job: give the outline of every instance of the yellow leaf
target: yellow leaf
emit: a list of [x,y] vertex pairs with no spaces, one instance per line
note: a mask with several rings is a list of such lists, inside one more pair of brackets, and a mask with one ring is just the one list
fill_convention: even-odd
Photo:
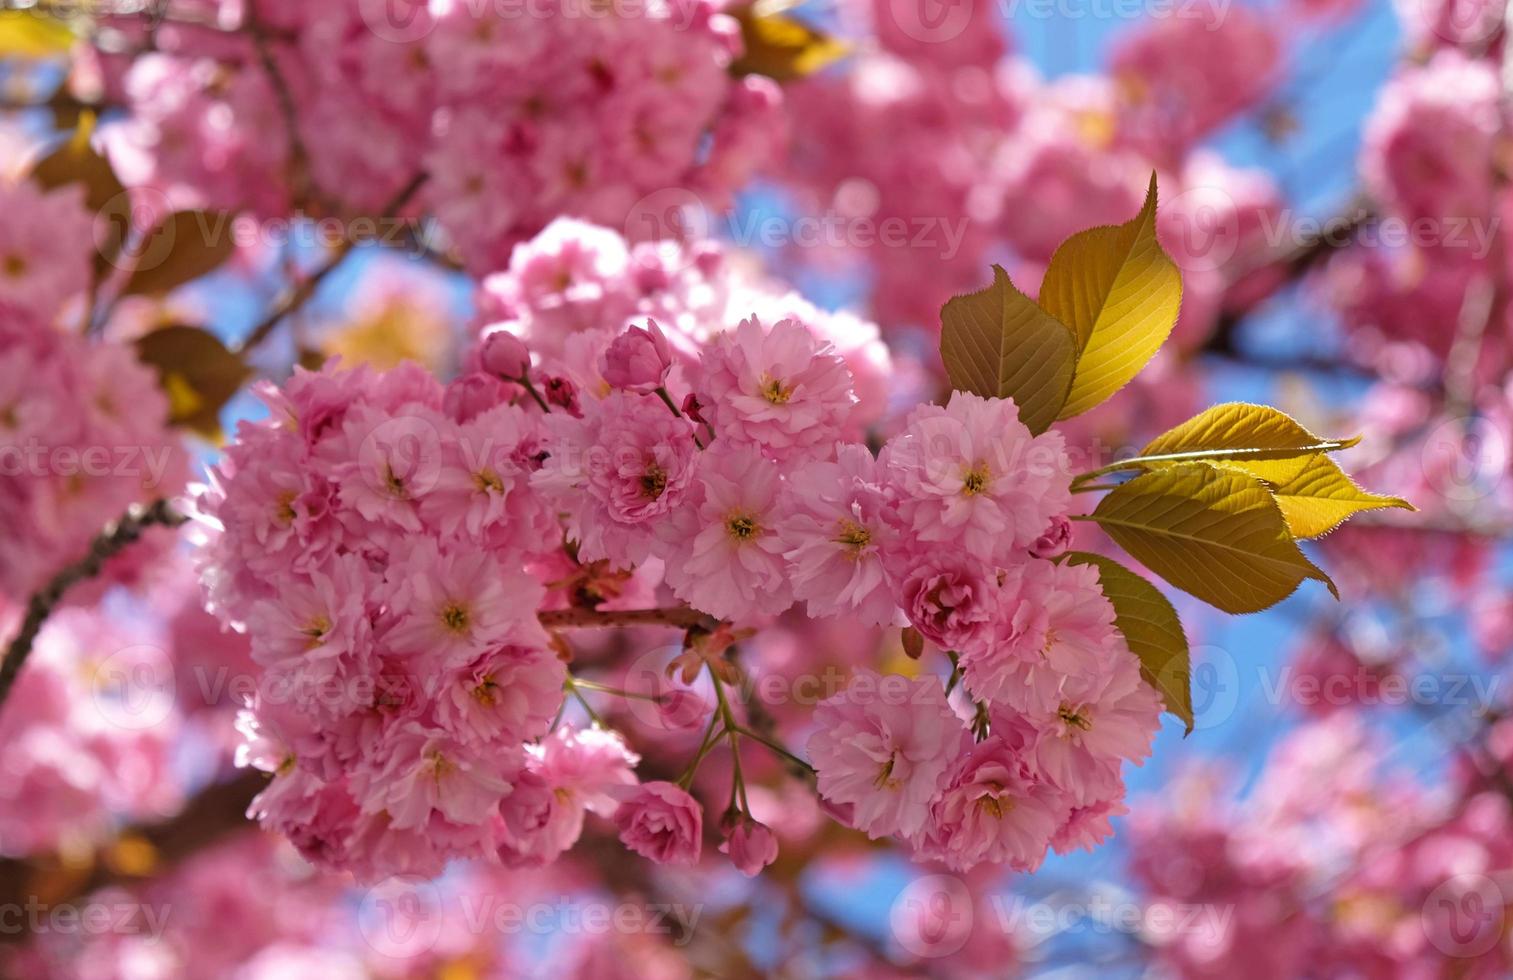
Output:
[[1147,445],[1135,459],[1128,461],[1131,466],[1146,466],[1198,459],[1230,460],[1242,464],[1243,468],[1262,479],[1279,484],[1291,480],[1307,466],[1311,457],[1321,452],[1332,452],[1355,445],[1360,439],[1326,439],[1315,435],[1282,411],[1267,406],[1244,403],[1227,403],[1212,407],[1162,434]]
[[731,65],[731,72],[737,75],[760,74],[782,82],[809,76],[847,54],[849,49],[845,43],[825,35],[802,21],[775,12],[769,13],[759,12],[754,4],[728,11],[740,24],[743,41],[743,53]]
[[994,282],[983,290],[953,298],[942,307],[941,355],[953,388],[986,397],[1012,398],[1018,407],[1021,420],[1035,435],[1045,431],[1057,416],[1067,396],[1075,365],[1075,341],[1070,330],[1015,288],[1003,268],[994,265]]
[[1098,569],[1101,589],[1115,609],[1115,625],[1139,660],[1143,677],[1160,695],[1168,711],[1182,721],[1189,735],[1194,727],[1191,686],[1190,650],[1182,625],[1174,607],[1151,582],[1112,559],[1088,552],[1069,552],[1064,559],[1072,565],[1090,564]]
[[1147,472],[1112,490],[1101,501],[1091,517],[1133,557],[1177,587],[1228,613],[1243,613],[1263,610],[1289,596],[1306,577],[1323,581],[1338,598],[1334,583],[1300,551],[1271,492],[1259,479],[1241,471],[1204,462],[1176,464]]
[[70,28],[59,20],[31,11],[0,11],[0,57],[13,58],[45,59],[68,54],[72,46],[75,36]]
[[[1324,535],[1361,511],[1386,508],[1399,508],[1416,511],[1414,506],[1403,498],[1380,495],[1361,489],[1329,456],[1319,453],[1306,458],[1301,469],[1285,482],[1273,486],[1273,494],[1293,536],[1297,538],[1312,538]],[[1248,470],[1252,468],[1250,463],[1225,464]]]
[[1179,269],[1159,246],[1156,236],[1156,179],[1153,173],[1144,207],[1136,217],[1122,225],[1097,227],[1075,234],[1060,245],[1052,257],[1040,289],[1040,306],[1074,331],[1080,353],[1070,392],[1059,418],[1072,417],[1095,407],[1129,382],[1145,365],[1165,341],[1175,323],[1180,308],[1182,285]]
[[132,254],[132,273],[123,291],[127,294],[160,295],[211,272],[225,262],[235,252],[230,213],[194,210],[173,212],[144,236]]
[[156,330],[138,339],[136,345],[139,360],[158,371],[160,383],[170,399],[170,422],[185,426],[213,440],[220,436],[219,412],[251,373],[241,360],[227,349],[217,337],[197,327],[174,325]]

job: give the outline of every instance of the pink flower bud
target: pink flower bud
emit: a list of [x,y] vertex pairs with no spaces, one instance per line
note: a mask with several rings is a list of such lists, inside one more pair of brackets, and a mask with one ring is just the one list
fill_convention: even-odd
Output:
[[484,337],[480,357],[483,370],[498,377],[510,380],[518,379],[526,375],[530,368],[530,354],[525,344],[508,330],[498,329]]
[[744,815],[725,825],[726,838],[719,847],[720,851],[728,855],[735,867],[748,877],[754,877],[765,867],[775,861],[779,849],[775,836],[767,826]]
[[612,387],[634,392],[650,393],[665,383],[672,362],[670,349],[666,339],[654,320],[648,319],[646,328],[632,326],[615,338],[601,358],[601,368],[604,378]]
[[581,417],[582,414],[576,387],[570,379],[558,376],[546,378],[545,387],[545,399],[549,405],[559,407],[565,410],[574,417]]
[[1070,546],[1072,531],[1071,523],[1066,516],[1056,516],[1042,535],[1029,548],[1030,553],[1034,558],[1049,559],[1058,557],[1066,552]]
[[690,393],[685,398],[680,409],[684,415],[695,423],[703,424],[707,420],[701,415],[702,404],[694,393]]

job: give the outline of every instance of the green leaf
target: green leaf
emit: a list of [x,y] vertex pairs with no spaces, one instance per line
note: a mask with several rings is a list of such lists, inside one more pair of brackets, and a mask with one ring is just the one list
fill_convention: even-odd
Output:
[[105,228],[100,231],[95,266],[97,273],[103,272],[118,255],[130,229],[131,207],[129,194],[106,158],[92,148],[91,141],[95,120],[92,113],[86,112],[81,115],[79,126],[65,143],[39,161],[32,169],[31,176],[42,187],[50,189],[76,184],[84,186],[86,206],[105,221]]
[[848,45],[819,31],[802,21],[775,12],[761,13],[754,4],[727,11],[740,24],[743,41],[743,54],[732,63],[730,70],[734,75],[761,74],[779,81],[788,81],[808,76],[848,54]]
[[1285,413],[1267,406],[1244,403],[1227,403],[1212,407],[1164,433],[1145,446],[1138,457],[1127,462],[1132,466],[1166,465],[1172,462],[1206,459],[1233,461],[1259,478],[1279,485],[1299,475],[1317,453],[1337,451],[1355,445],[1360,439],[1326,439],[1315,435]]
[[[1319,453],[1306,458],[1301,469],[1285,482],[1273,487],[1272,492],[1294,538],[1314,538],[1328,533],[1357,513],[1368,510],[1388,508],[1399,508],[1416,511],[1412,504],[1402,498],[1379,495],[1362,489],[1329,456]],[[1224,464],[1250,470],[1250,463],[1228,463]]]
[[65,55],[71,50],[75,37],[68,25],[58,20],[33,11],[0,11],[0,58],[49,59]]
[[185,426],[213,440],[220,436],[219,412],[251,373],[244,363],[213,335],[197,327],[176,325],[162,328],[145,335],[136,342],[138,358],[158,371],[160,384],[170,400],[170,422]]
[[1204,462],[1181,463],[1146,472],[1107,493],[1091,517],[1133,557],[1177,587],[1228,613],[1245,613],[1263,610],[1289,596],[1306,577],[1323,581],[1338,598],[1334,583],[1300,551],[1270,490],[1258,478],[1241,471]]
[[1004,269],[994,265],[994,282],[982,290],[953,298],[942,307],[941,355],[953,388],[986,397],[1012,398],[1018,407],[1021,420],[1035,435],[1045,431],[1055,420],[1067,396],[1075,367],[1075,342],[1071,331],[1014,287]]
[[1100,404],[1136,376],[1169,336],[1180,309],[1182,286],[1179,268],[1159,246],[1156,236],[1157,185],[1153,173],[1144,207],[1136,217],[1121,225],[1092,228],[1069,237],[1053,254],[1040,289],[1039,305],[1073,330],[1079,352],[1075,376],[1060,418],[1078,415]]
[[1140,661],[1142,676],[1160,695],[1168,711],[1184,723],[1187,735],[1194,729],[1189,645],[1175,608],[1151,582],[1112,559],[1088,552],[1069,552],[1064,559],[1072,565],[1094,565],[1098,570],[1101,589],[1115,609],[1115,625]]
[[225,262],[235,251],[228,212],[174,211],[146,235],[133,253],[133,271],[124,289],[124,293],[160,295],[211,272]]

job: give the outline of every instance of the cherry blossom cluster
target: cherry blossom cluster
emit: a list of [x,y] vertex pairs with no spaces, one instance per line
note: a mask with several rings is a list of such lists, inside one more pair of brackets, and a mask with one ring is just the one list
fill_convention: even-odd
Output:
[[742,47],[737,22],[704,2],[593,9],[572,2],[524,5],[358,0],[313,4],[292,0],[195,2],[203,23],[170,19],[147,36],[143,18],[121,19],[128,55],[102,55],[81,85],[100,87],[132,110],[109,134],[111,156],[129,185],[156,188],[182,206],[210,206],[275,218],[322,201],[348,211],[376,211],[419,173],[430,175],[426,201],[472,269],[483,273],[502,264],[513,244],[565,212],[623,226],[633,204],[654,191],[680,186],[721,201],[771,154],[781,133],[778,88],[767,78],[732,79],[727,69]]
[[[992,24],[968,22],[951,38],[913,24],[887,0],[850,0],[840,8],[863,31],[876,33],[842,72],[820,74],[800,81],[786,111],[794,118],[793,147],[779,173],[800,214],[826,214],[846,229],[898,228],[900,238],[854,235],[834,250],[795,249],[789,257],[797,270],[821,264],[868,270],[870,310],[887,329],[935,329],[942,302],[980,286],[981,269],[1008,254],[1012,279],[1025,288],[1035,285],[1058,244],[1084,227],[1122,222],[1137,209],[1153,168],[1161,175],[1161,243],[1184,270],[1184,304],[1174,342],[1188,348],[1207,337],[1219,317],[1226,289],[1245,279],[1276,242],[1265,238],[1282,208],[1282,194],[1266,171],[1238,169],[1202,146],[1202,140],[1269,97],[1282,77],[1283,26],[1270,14],[1251,8],[1144,21],[1115,39],[1105,73],[1045,79],[1025,57],[1007,52]],[[970,17],[973,9],[963,5],[953,17]]]
[[[12,217],[0,231],[0,523],[6,530],[0,542],[0,596],[20,603],[64,566],[84,557],[92,537],[134,504],[178,493],[187,477],[187,458],[167,427],[169,405],[152,370],[140,363],[131,347],[113,342],[93,342],[51,326],[60,309],[88,283],[93,230],[78,187],[44,193],[29,181],[7,184],[0,180],[0,203]],[[108,576],[119,581],[141,566],[154,547],[146,541],[113,561]]]
[[[172,754],[179,727],[171,691],[158,684],[170,673],[169,660],[155,633],[119,623],[120,616],[90,610],[69,608],[57,614],[43,632],[0,718],[0,737],[10,749],[0,787],[0,854],[10,857],[52,853],[79,854],[106,836],[120,818],[145,818],[181,804],[181,781],[174,771]],[[9,631],[10,616],[0,616]]]
[[1507,722],[1496,722],[1487,733],[1491,766],[1454,766],[1446,785],[1425,786],[1400,764],[1388,765],[1392,749],[1353,711],[1299,727],[1275,748],[1254,786],[1243,795],[1214,766],[1189,771],[1160,800],[1141,803],[1131,818],[1133,870],[1147,908],[1212,908],[1228,913],[1153,937],[1163,967],[1184,978],[1225,976],[1268,977],[1317,970],[1378,976],[1432,975],[1450,962],[1471,977],[1504,975],[1511,964],[1502,918],[1495,912],[1506,903],[1507,871],[1512,865],[1509,800],[1499,787],[1509,759]]
[[1375,233],[1334,260],[1321,278],[1321,293],[1338,309],[1349,332],[1351,355],[1391,378],[1421,385],[1445,363],[1467,317],[1486,321],[1474,370],[1479,379],[1499,379],[1508,359],[1506,311],[1496,306],[1482,313],[1473,300],[1497,274],[1502,248],[1501,213],[1507,204],[1499,163],[1506,120],[1499,69],[1494,62],[1447,49],[1436,52],[1424,64],[1406,66],[1383,89],[1366,125],[1360,165],[1366,189],[1379,212],[1366,227]]
[[[317,873],[277,837],[245,829],[139,884],[106,888],[76,901],[80,913],[108,928],[50,928],[49,908],[41,905],[12,913],[13,926],[35,916],[42,924],[25,945],[9,944],[0,954],[10,974],[41,980],[119,980],[124,975],[218,977],[264,980],[319,976],[331,980],[418,980],[468,972],[486,976],[554,975],[574,980],[633,975],[676,978],[693,976],[686,952],[678,948],[675,913],[697,919],[700,907],[691,902],[655,902],[584,889],[592,869],[563,862],[546,869],[523,871],[480,864],[457,868],[437,883],[398,878],[373,888],[354,887],[340,876]],[[621,927],[600,928],[605,920]]]
[[[1033,868],[1047,849],[1101,841],[1122,795],[1121,763],[1147,755],[1161,705],[1116,629],[1095,568],[1054,562],[1069,545],[1069,476],[1060,434],[1030,435],[1011,401],[954,393],[946,406],[918,406],[876,455],[864,444],[851,362],[867,363],[865,343],[848,359],[826,338],[851,322],[755,293],[758,310],[733,323],[678,304],[679,245],[630,250],[616,234],[562,221],[516,251],[508,271],[484,283],[506,320],[486,324],[460,375],[445,387],[420,368],[299,371],[283,388],[261,387],[269,417],[242,424],[201,503],[216,532],[205,555],[208,596],[218,613],[247,631],[261,682],[245,723],[243,760],[276,775],[253,809],[315,861],[372,877],[391,872],[436,873],[447,858],[495,856],[510,864],[548,863],[578,840],[587,811],[614,819],[626,846],[656,861],[692,862],[701,850],[703,813],[682,782],[636,782],[637,754],[611,730],[560,725],[564,691],[575,687],[537,614],[585,599],[563,583],[610,582],[588,601],[606,610],[633,573],[639,593],[667,595],[718,623],[705,654],[801,604],[809,617],[912,629],[949,654],[966,701],[960,717],[936,678],[895,691],[852,686],[820,706],[810,750],[822,796],[872,837],[894,835],[959,868],[990,860]],[[748,874],[774,859],[773,835],[735,801],[722,824],[725,852]],[[706,289],[717,271],[718,253],[698,252],[689,265]],[[722,702],[720,717],[733,738],[739,726]],[[769,321],[759,311],[798,311]]]

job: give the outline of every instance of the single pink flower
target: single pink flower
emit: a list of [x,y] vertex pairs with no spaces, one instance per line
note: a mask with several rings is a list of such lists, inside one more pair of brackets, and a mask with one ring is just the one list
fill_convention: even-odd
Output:
[[905,432],[888,441],[879,458],[884,484],[896,505],[900,532],[921,542],[958,547],[979,558],[1004,563],[1015,561],[1046,529],[1052,518],[1068,510],[1070,476],[1061,435],[1053,430],[1036,437],[1019,421],[1017,409],[1010,399],[987,399],[957,390],[946,406],[924,405],[911,412]]
[[850,372],[830,344],[822,342],[796,320],[783,320],[766,330],[755,317],[743,321],[733,330],[716,336],[704,347],[698,390],[709,399],[705,413],[721,437],[743,445],[754,445],[771,458],[780,459],[827,454],[843,430],[855,402]]
[[933,807],[920,853],[958,871],[967,871],[981,863],[1007,864],[1019,871],[1034,871],[1042,862],[1050,842],[1070,812],[1068,797],[1037,776],[1027,759],[1004,740],[991,738],[977,745],[954,764],[949,783]]
[[659,531],[663,543],[659,553],[665,560],[665,579],[680,599],[721,619],[741,619],[780,613],[793,602],[784,544],[779,532],[788,508],[777,464],[750,448],[717,446],[698,454],[695,481],[686,504]]
[[814,461],[789,474],[793,512],[780,529],[788,548],[784,555],[792,565],[791,578],[796,599],[806,601],[810,616],[852,616],[865,625],[902,625],[903,618],[886,580],[883,553],[893,537],[893,529],[882,517],[886,501],[877,480],[875,461],[867,447],[857,444],[838,445],[836,462]]
[[901,579],[897,588],[898,602],[909,621],[921,634],[941,648],[968,656],[990,650],[999,631],[999,620],[1003,614],[1001,573],[966,553],[953,553],[939,549],[901,549],[889,556],[889,565]]
[[846,689],[822,702],[815,711],[816,730],[808,742],[808,753],[817,770],[820,795],[832,804],[853,804],[853,826],[876,839],[896,834],[910,838],[926,826],[931,805],[945,785],[952,760],[971,743],[964,725],[948,705],[940,682],[934,677],[912,679],[860,670]]
[[1083,687],[1096,686],[1121,658],[1130,656],[1122,636],[1114,626],[1114,609],[1102,592],[1096,567],[1029,560],[1005,575],[991,641],[961,650],[965,684],[976,698],[1001,704],[1041,718],[1057,712],[1067,683],[1075,681]]
[[698,802],[683,789],[669,782],[657,781],[643,784],[628,795],[616,813],[615,818],[622,842],[631,850],[659,864],[668,863],[691,865],[698,861],[702,845],[702,810]]

